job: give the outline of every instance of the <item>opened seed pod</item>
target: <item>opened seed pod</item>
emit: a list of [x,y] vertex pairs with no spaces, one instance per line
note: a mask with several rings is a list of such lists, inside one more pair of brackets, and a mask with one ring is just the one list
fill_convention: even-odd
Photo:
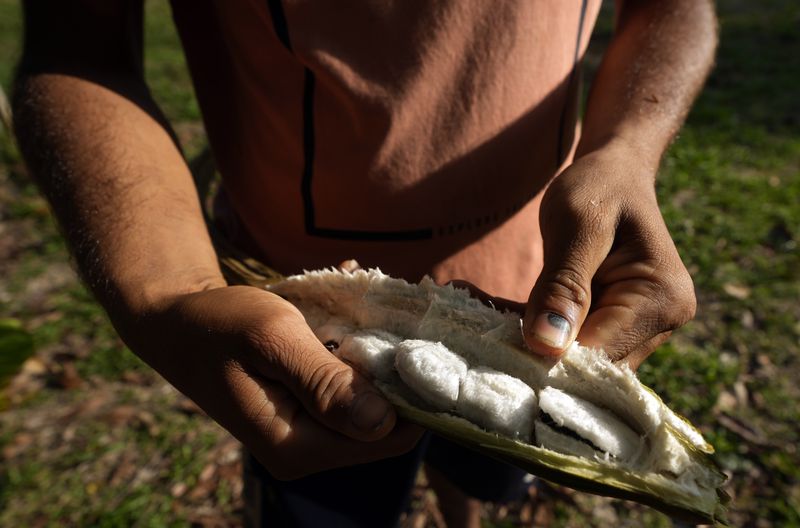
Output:
[[342,359],[372,379],[404,417],[454,441],[512,464],[549,480],[584,491],[637,501],[689,522],[724,522],[724,505],[728,498],[720,488],[725,479],[709,455],[714,451],[695,428],[672,411],[625,366],[615,365],[601,352],[573,344],[558,362],[534,356],[525,348],[517,315],[492,309],[458,288],[437,285],[426,277],[418,285],[391,278],[377,270],[349,272],[321,270],[290,277],[267,288],[297,305],[320,340]]

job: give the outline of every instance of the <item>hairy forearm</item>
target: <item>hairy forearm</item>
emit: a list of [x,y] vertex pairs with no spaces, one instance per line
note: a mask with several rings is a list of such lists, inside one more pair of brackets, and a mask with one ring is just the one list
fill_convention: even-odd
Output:
[[711,67],[717,41],[716,20],[712,3],[708,0],[622,0],[618,2],[619,9],[616,32],[594,81],[588,102],[577,156],[591,152],[609,143],[622,142],[638,152],[641,159],[654,173],[661,156],[683,122]]
[[15,127],[22,152],[34,177],[49,200],[73,251],[81,274],[112,315],[142,312],[170,296],[224,284],[203,220],[191,177],[185,162],[163,123],[143,84],[133,76],[107,76],[100,82],[73,75],[45,73],[20,76],[14,98]]

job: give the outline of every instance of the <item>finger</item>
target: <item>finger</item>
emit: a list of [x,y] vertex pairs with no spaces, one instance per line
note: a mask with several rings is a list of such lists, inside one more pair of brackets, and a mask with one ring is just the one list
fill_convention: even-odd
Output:
[[593,218],[579,214],[561,216],[548,223],[558,222],[558,229],[543,227],[544,258],[543,269],[530,295],[523,320],[523,332],[528,347],[534,352],[545,356],[558,357],[569,347],[586,317],[590,307],[592,278],[609,251],[613,240],[613,230],[604,228],[605,222],[600,217]]
[[618,362],[627,364],[633,371],[636,371],[646,358],[651,354],[662,344],[668,339],[672,332],[673,331],[667,331],[653,337],[649,340],[643,343],[634,351]]
[[311,473],[357,464],[365,463],[402,454],[412,449],[424,432],[422,428],[406,422],[399,422],[389,435],[377,441],[367,443],[352,439],[322,425],[307,412],[290,392],[278,383],[265,380],[243,369],[233,369],[228,375],[234,393],[239,400],[236,407],[244,412],[243,419],[236,420],[237,426],[231,429],[235,434],[275,477],[284,480],[298,478]]
[[499,297],[493,296],[468,281],[455,279],[446,283],[456,288],[467,289],[471,296],[479,300],[483,303],[497,310],[513,312],[520,314],[524,314],[526,304]]
[[599,274],[605,279],[597,287],[598,291],[592,311],[585,321],[578,335],[578,340],[584,345],[603,348],[613,361],[626,359],[632,368],[637,368],[642,361],[676,329],[683,325],[694,316],[696,305],[694,290],[691,278],[681,263],[675,250],[669,248],[659,251],[651,248],[652,254],[661,253],[657,258],[643,258],[638,255],[628,255],[622,250],[618,251],[604,263]]
[[351,438],[363,441],[374,441],[387,435],[395,425],[396,415],[392,406],[375,387],[351,367],[330,353],[301,318],[289,318],[279,323],[273,321],[270,326],[278,331],[254,333],[252,345],[260,352],[256,355],[258,369],[268,378],[277,380],[287,387],[312,417],[328,427]]
[[338,268],[340,271],[347,272],[351,273],[362,268],[359,263],[354,259],[349,259],[344,261],[339,264]]
[[292,425],[292,432],[286,444],[286,448],[281,454],[291,462],[304,458],[305,468],[289,468],[292,474],[287,474],[281,478],[297,478],[312,472],[367,463],[401,455],[413,449],[424,433],[424,429],[414,424],[401,420],[388,435],[374,442],[360,442],[320,426],[309,414],[301,413]]

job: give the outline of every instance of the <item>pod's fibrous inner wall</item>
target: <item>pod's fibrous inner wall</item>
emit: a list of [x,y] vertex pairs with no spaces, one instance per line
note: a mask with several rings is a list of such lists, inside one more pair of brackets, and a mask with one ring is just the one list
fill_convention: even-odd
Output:
[[505,456],[532,471],[544,470],[549,478],[589,490],[634,499],[693,520],[719,520],[721,512],[719,487],[725,480],[708,456],[712,450],[697,430],[673,412],[626,367],[613,364],[603,353],[573,344],[558,363],[536,357],[524,348],[518,315],[497,311],[470,297],[468,291],[437,285],[427,278],[416,284],[390,278],[377,270],[346,272],[323,270],[292,277],[268,288],[297,305],[318,337],[336,355],[372,379],[389,398],[420,421],[444,434],[457,430],[468,445],[474,440],[476,448]]

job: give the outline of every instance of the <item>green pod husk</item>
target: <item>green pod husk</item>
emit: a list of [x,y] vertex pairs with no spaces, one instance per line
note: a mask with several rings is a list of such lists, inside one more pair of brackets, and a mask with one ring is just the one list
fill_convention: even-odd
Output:
[[[377,384],[395,406],[402,417],[465,447],[513,465],[546,480],[584,492],[638,502],[651,507],[679,520],[697,524],[715,523],[728,526],[726,514],[730,497],[720,488],[709,489],[707,493],[700,496],[691,496],[676,490],[666,478],[653,475],[642,475],[623,469],[611,467],[592,461],[541,448],[485,431],[466,421],[445,414],[426,411],[412,405],[387,386]],[[727,478],[711,464],[712,471],[719,473],[720,484]]]
[[376,270],[349,273],[332,270],[309,272],[266,286],[269,290],[289,300],[299,308],[313,330],[338,325],[359,333],[391,333],[399,338],[443,343],[447,348],[462,355],[472,365],[494,369],[522,380],[537,392],[546,387],[556,388],[609,410],[641,437],[642,451],[627,461],[608,456],[581,457],[559,452],[557,446],[542,447],[484,429],[449,412],[438,412],[414,394],[395,372],[373,380],[405,418],[465,446],[510,463],[550,481],[587,492],[636,501],[683,520],[698,523],[726,523],[725,506],[729,499],[721,488],[726,478],[718,469],[711,455],[713,449],[690,423],[667,408],[653,392],[641,384],[629,368],[614,365],[602,353],[574,345],[558,363],[527,353],[521,335],[518,316],[493,310],[470,297],[467,291],[436,285],[427,278],[417,285],[389,277]]

